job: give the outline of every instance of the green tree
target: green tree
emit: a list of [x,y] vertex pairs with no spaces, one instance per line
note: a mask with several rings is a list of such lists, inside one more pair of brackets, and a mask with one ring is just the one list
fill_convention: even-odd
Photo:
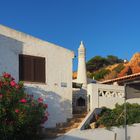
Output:
[[106,57],[96,56],[91,59],[87,62],[87,71],[92,72],[94,72],[100,69],[110,65],[118,63],[122,63],[123,61],[123,60],[118,58],[117,56],[109,55]]
[[107,59],[109,65],[112,65],[116,63],[122,63],[123,61],[123,60],[118,58],[117,56],[109,55],[108,55],[106,59]]
[[104,57],[98,56],[96,56],[94,57],[87,62],[87,70],[91,72],[96,71],[103,67],[107,66],[107,62],[108,63]]
[[93,74],[93,75],[95,79],[95,80],[99,80],[104,78],[104,76],[110,73],[110,70],[106,69],[105,70],[104,68],[94,73]]

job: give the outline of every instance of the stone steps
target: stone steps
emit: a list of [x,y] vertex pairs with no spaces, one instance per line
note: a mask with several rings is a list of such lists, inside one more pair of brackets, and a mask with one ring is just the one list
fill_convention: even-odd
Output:
[[46,128],[43,133],[45,138],[44,140],[52,140],[60,136],[61,136],[69,131],[73,129],[78,128],[78,127],[85,117],[86,117],[87,113],[83,113],[85,114],[74,114],[73,117],[74,118],[68,119],[69,120],[65,123],[63,123],[57,124],[56,128]]

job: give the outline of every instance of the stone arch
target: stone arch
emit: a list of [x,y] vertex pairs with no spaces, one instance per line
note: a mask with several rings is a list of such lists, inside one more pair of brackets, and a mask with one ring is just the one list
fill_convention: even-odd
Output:
[[76,104],[77,106],[81,106],[81,107],[86,105],[86,102],[84,98],[80,97],[79,99],[78,97]]

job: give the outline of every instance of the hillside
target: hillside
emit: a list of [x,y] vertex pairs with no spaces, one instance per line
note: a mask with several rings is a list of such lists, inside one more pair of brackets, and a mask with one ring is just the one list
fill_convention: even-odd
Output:
[[104,77],[108,75],[110,77],[106,77],[107,79],[114,78],[117,76],[116,73],[116,72],[118,73],[124,68],[123,64],[122,66],[123,60],[118,58],[117,56],[109,55],[106,57],[96,56],[91,59],[87,62],[87,75],[89,78],[93,78],[94,76],[94,79],[99,80],[106,78]]
[[[91,69],[88,70],[88,66],[87,68],[88,74],[87,72],[88,77],[92,78],[93,77],[97,80],[101,81],[106,80],[112,79],[115,78],[124,76],[140,72],[140,53],[135,53],[129,62],[117,61],[114,64],[106,66],[103,66],[96,70],[91,72]],[[94,65],[96,65],[95,61],[94,60]],[[120,60],[122,59],[117,59]]]
[[115,64],[122,63],[123,61],[123,60],[118,58],[117,56],[109,55],[107,57],[97,56],[94,57],[89,60],[86,65],[87,65],[87,71],[92,73],[108,66]]
[[[122,77],[128,75],[140,72],[140,53],[138,52],[134,54],[130,60],[130,61],[126,62],[128,61],[124,62],[123,60],[118,58],[118,57],[110,55],[106,57],[96,56],[91,59],[87,62],[87,74],[88,78],[93,78],[93,76],[95,80],[103,81],[106,80],[113,79],[118,77]],[[77,72],[74,72],[73,75],[73,79],[76,79],[77,77]]]

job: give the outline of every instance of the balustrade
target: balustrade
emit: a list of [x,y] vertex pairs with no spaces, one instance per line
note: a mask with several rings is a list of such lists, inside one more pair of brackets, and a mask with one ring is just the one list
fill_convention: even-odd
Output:
[[124,96],[124,91],[122,90],[117,90],[103,89],[98,89],[98,95],[101,97],[109,97],[107,98],[112,97],[118,97],[123,98]]

